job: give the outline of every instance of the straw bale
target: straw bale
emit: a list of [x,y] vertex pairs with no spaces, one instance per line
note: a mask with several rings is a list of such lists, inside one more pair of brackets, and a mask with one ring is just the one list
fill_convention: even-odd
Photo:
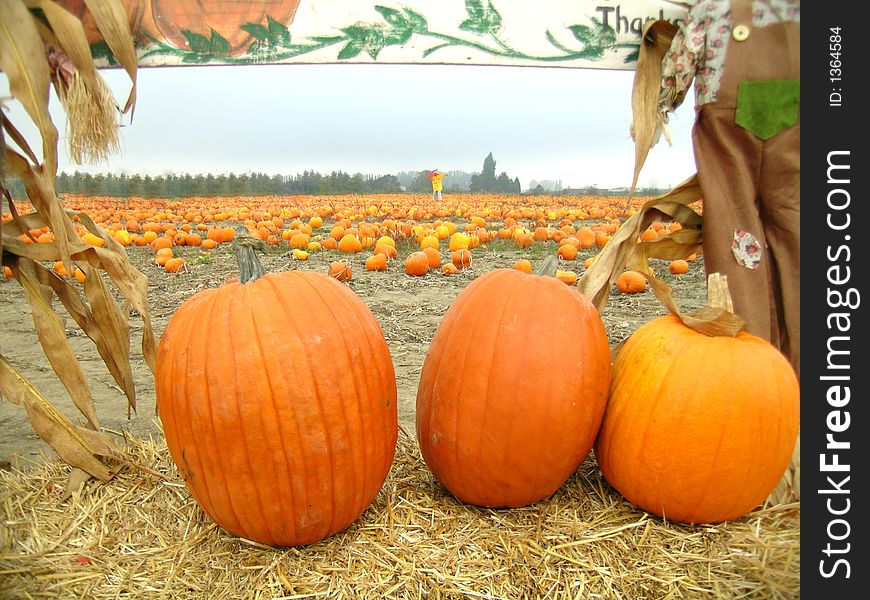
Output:
[[347,530],[314,545],[298,548],[274,548],[232,536],[212,523],[193,500],[170,459],[162,437],[144,440],[128,435],[124,449],[126,462],[108,484],[93,483],[64,502],[58,500],[69,469],[58,460],[25,470],[0,471],[0,597],[169,598],[289,598],[597,598],[632,599],[689,598],[799,598],[800,504],[762,508],[733,523],[694,526],[665,522],[630,505],[607,485],[591,456],[555,495],[526,508],[496,510],[463,505],[433,480],[411,435],[401,430],[394,467],[372,506]]

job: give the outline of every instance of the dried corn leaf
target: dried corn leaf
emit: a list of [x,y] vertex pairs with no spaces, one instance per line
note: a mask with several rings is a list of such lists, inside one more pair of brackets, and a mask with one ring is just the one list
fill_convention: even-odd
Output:
[[[4,135],[8,135],[28,157],[32,164],[38,164],[39,160],[29,145],[26,139],[8,119],[4,118],[0,110],[0,121],[2,121]],[[1,154],[2,157],[5,152],[5,145]],[[2,105],[2,100],[0,100],[0,105]]]
[[[53,178],[47,181],[44,177],[38,176],[38,170],[33,168],[24,157],[7,147],[5,153],[5,165],[8,173],[19,178],[23,183],[28,197],[36,212],[39,213],[54,234],[56,243],[60,254],[59,260],[62,260],[68,272],[72,272],[72,268],[70,256],[70,242],[80,241],[72,222],[66,215],[54,193]],[[13,243],[10,239],[6,244]]]
[[112,443],[110,438],[105,434],[75,426],[66,416],[61,413],[31,384],[14,368],[4,356],[0,355],[0,392],[13,403],[24,406],[36,433],[51,446],[65,462],[81,469],[102,481],[108,481],[113,475],[112,470],[100,461],[99,456],[111,455]]
[[51,288],[42,284],[36,274],[36,268],[44,268],[27,259],[18,259],[15,275],[21,285],[31,309],[35,329],[40,343],[53,369],[68,391],[75,405],[84,416],[93,429],[100,429],[91,391],[77,358],[67,339],[63,319],[52,309],[51,300],[53,294]]
[[42,140],[44,165],[41,174],[47,183],[53,184],[57,169],[57,148],[58,132],[51,119],[49,111],[50,73],[46,59],[44,46],[32,16],[23,3],[15,1],[0,2],[0,68],[7,75],[11,93],[21,104],[38,128]]
[[30,5],[43,11],[51,28],[37,21],[40,33],[45,40],[68,56],[76,68],[69,79],[58,78],[55,88],[67,115],[67,143],[70,158],[78,164],[101,162],[120,149],[119,141],[120,113],[109,88],[94,65],[84,28],[79,19],[51,0],[28,0]]
[[[79,241],[73,244],[71,258],[79,263],[86,262],[92,266],[105,271],[124,297],[141,316],[144,322],[142,347],[144,359],[153,373],[156,354],[156,345],[147,304],[147,277],[134,267],[123,250],[119,253],[110,248],[94,247]],[[57,260],[58,250],[54,244],[27,244],[16,238],[7,239],[6,250],[19,256],[42,262]],[[89,220],[82,214],[82,221]]]
[[663,56],[667,51],[677,30],[674,25],[664,20],[649,20],[644,24],[639,55],[632,90],[632,104],[633,120],[631,126],[631,136],[635,143],[635,167],[629,197],[633,196],[641,169],[651,148],[657,141],[660,134],[663,130],[663,124],[658,104],[661,87],[661,65]]
[[[111,299],[97,270],[84,263],[81,267],[86,275],[85,289],[88,290],[88,280],[92,281],[91,285],[102,286],[102,291],[95,292],[104,299],[95,301],[89,296],[91,307],[84,303],[74,285],[68,280],[45,268],[37,269],[37,274],[41,283],[50,287],[85,334],[91,339],[113,378],[128,398],[129,408],[136,410],[136,396],[129,356],[129,328],[116,303],[106,301]],[[102,315],[103,311],[118,314],[110,319]],[[96,306],[107,303],[109,305],[97,311]],[[122,320],[114,328],[112,324],[118,319]]]
[[127,396],[129,409],[136,410],[136,399],[130,357],[130,336],[127,315],[123,314],[105,284],[97,269],[87,264],[82,264],[81,268],[85,274],[84,290],[93,314],[93,321],[98,324],[97,328],[102,335],[103,350],[110,358],[106,363],[115,378]]
[[[71,259],[78,262],[84,270],[88,265],[104,271],[110,278],[124,297],[143,319],[143,333],[142,348],[144,359],[153,373],[156,357],[156,344],[147,303],[148,278],[133,266],[123,248],[109,236],[103,236],[107,241],[106,247],[94,247],[84,243],[78,237],[71,244]],[[7,239],[5,251],[40,262],[45,262],[58,260],[59,251],[55,244],[27,244],[16,238]],[[78,216],[89,231],[101,236],[101,231],[86,214],[70,211]],[[99,328],[107,332],[107,325],[101,321]],[[124,361],[129,361],[126,352]],[[106,289],[107,298],[109,293]]]
[[111,50],[116,61],[124,68],[131,80],[132,86],[122,112],[126,114],[129,110],[131,117],[135,109],[138,59],[128,21],[128,17],[122,3],[118,0],[85,0],[85,4],[92,15],[97,26],[104,40]]
[[[667,193],[646,202],[640,210],[625,221],[599,253],[594,263],[578,280],[578,287],[590,300],[600,312],[605,309],[612,285],[626,267],[638,270],[645,274],[648,272],[648,258],[684,258],[701,249],[701,217],[687,205],[700,200],[700,188],[694,175]],[[652,242],[639,242],[640,235],[652,222],[664,219],[678,221],[684,228]],[[649,279],[654,292],[670,311],[680,314],[672,297],[669,286],[658,280]]]
[[98,76],[97,70],[94,64],[84,27],[79,19],[52,0],[27,0],[28,7],[42,9],[50,28],[40,28],[40,34],[66,53],[82,76],[89,82],[93,82]]

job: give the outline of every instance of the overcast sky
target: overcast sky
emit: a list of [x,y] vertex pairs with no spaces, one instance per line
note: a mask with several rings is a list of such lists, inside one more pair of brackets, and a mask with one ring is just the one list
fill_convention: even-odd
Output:
[[[66,118],[55,102],[52,111],[61,134],[60,170],[148,174],[256,172],[293,175],[309,169],[327,174],[333,170],[378,175],[425,169],[480,171],[486,154],[493,152],[497,172],[519,178],[524,190],[531,180],[561,180],[563,187],[617,187],[630,185],[635,151],[629,132],[631,118],[630,99],[633,71],[562,68],[424,65],[300,64],[240,67],[180,67],[140,68],[138,76],[138,101],[132,122],[125,115],[121,151],[106,164],[79,166],[69,161],[63,139]],[[672,187],[695,172],[690,136],[694,113],[690,99],[671,118],[672,147],[662,140],[651,153],[641,175],[640,186]],[[120,102],[126,99],[130,81],[122,70],[101,70]],[[34,130],[23,110],[14,102],[8,116],[38,149]],[[0,73],[0,96],[9,96],[8,80]]]

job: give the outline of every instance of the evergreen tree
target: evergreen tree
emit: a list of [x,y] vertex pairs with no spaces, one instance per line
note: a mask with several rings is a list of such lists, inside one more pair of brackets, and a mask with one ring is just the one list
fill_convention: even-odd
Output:
[[478,174],[472,175],[470,189],[471,193],[490,192],[497,190],[497,180],[495,174],[496,162],[491,151],[484,160],[482,171]]

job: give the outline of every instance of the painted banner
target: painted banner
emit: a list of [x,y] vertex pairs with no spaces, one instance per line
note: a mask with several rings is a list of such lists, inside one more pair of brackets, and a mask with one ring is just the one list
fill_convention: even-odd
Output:
[[[668,0],[405,0],[401,2],[353,0],[122,0],[134,34],[140,66],[306,63],[394,63],[547,66],[628,70],[635,68],[642,26],[647,19],[679,20],[686,11],[684,4]],[[113,67],[112,56],[80,0],[58,0],[83,18],[98,66]]]

